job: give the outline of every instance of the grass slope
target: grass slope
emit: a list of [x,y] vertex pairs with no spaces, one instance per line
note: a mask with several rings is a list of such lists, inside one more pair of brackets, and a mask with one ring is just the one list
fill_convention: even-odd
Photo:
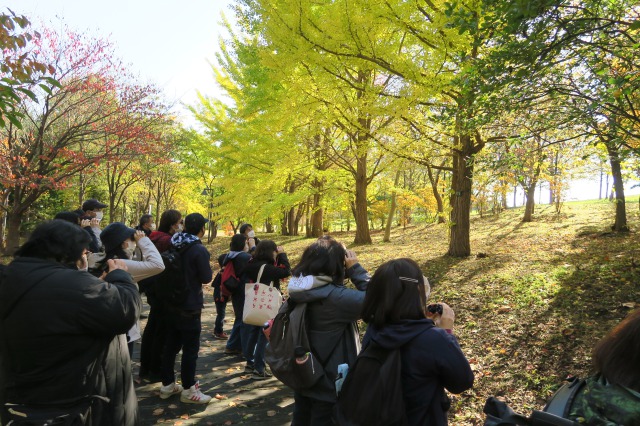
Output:
[[[599,338],[624,317],[632,307],[640,305],[640,274],[635,265],[640,262],[640,236],[634,232],[621,236],[607,231],[612,221],[613,205],[605,201],[567,203],[560,215],[556,215],[551,206],[538,206],[532,223],[521,223],[522,209],[508,210],[497,216],[475,217],[472,221],[471,243],[474,256],[459,259],[443,256],[447,249],[447,228],[443,224],[394,229],[390,243],[382,243],[382,232],[373,232],[373,246],[352,246],[364,267],[373,272],[382,262],[399,257],[411,257],[419,263],[432,284],[432,301],[445,301],[453,307],[457,314],[455,333],[475,372],[476,380],[473,389],[453,398],[450,423],[458,425],[483,424],[482,408],[488,395],[496,395],[506,400],[517,412],[528,413],[534,408],[541,408],[546,400],[568,375],[586,376],[590,371],[590,351]],[[282,237],[274,235],[273,240],[284,245],[293,265],[311,239]],[[628,219],[631,229],[639,228],[640,217],[635,204],[628,203]],[[228,247],[228,237],[217,238],[211,248],[216,256]],[[335,238],[347,243],[353,240],[353,233],[334,233]]]

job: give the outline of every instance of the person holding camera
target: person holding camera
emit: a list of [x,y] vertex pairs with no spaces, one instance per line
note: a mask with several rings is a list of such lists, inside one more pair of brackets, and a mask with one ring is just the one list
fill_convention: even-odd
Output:
[[[292,276],[288,285],[290,300],[295,303],[307,303],[306,318],[310,349],[321,361],[326,374],[314,386],[294,393],[295,401],[292,424],[297,426],[312,425],[332,425],[332,414],[336,399],[335,381],[339,364],[353,364],[359,350],[359,335],[356,322],[360,316],[370,274],[358,263],[357,255],[328,235],[320,238],[305,249],[299,263],[292,271]],[[347,288],[344,284],[345,278],[349,278],[357,289]]]
[[428,282],[415,261],[407,258],[402,258],[387,262],[379,267],[370,280],[362,309],[362,318],[368,325],[363,341],[363,349],[373,342],[386,349],[401,349],[403,397],[408,425],[446,425],[450,402],[444,391],[460,393],[472,387],[474,376],[468,361],[462,352],[453,333],[455,313],[447,304],[427,305],[430,289]]
[[[244,282],[249,283],[257,282],[258,275],[262,266],[265,266],[259,282],[267,284],[273,282],[274,287],[280,291],[280,280],[291,276],[291,270],[288,258],[282,246],[278,246],[272,240],[261,240],[253,252],[252,257],[245,267],[243,272]],[[262,380],[267,379],[272,376],[267,370],[265,365],[264,352],[267,342],[266,338],[262,331],[262,327],[244,323],[241,327],[241,342],[244,356],[246,360],[245,373],[251,373],[254,380]]]
[[[144,279],[151,277],[160,273],[165,269],[164,263],[158,251],[153,243],[142,231],[127,227],[124,223],[119,222],[115,222],[108,225],[100,234],[101,239],[105,248],[105,256],[101,264],[104,267],[109,259],[122,259],[127,266],[129,272],[136,283]],[[137,321],[127,334],[128,345],[131,356],[133,353],[133,343],[141,338],[139,323]],[[142,259],[134,259],[134,254],[138,248]]]
[[88,246],[90,239],[86,232],[74,224],[61,220],[53,220],[39,225],[17,252],[15,258],[0,274],[0,397],[1,424],[43,424],[43,419],[52,418],[56,415],[66,415],[70,424],[102,424],[131,426],[137,424],[137,401],[131,375],[130,361],[123,335],[136,321],[143,306],[138,291],[122,259],[107,261],[107,271],[102,279],[76,268]]

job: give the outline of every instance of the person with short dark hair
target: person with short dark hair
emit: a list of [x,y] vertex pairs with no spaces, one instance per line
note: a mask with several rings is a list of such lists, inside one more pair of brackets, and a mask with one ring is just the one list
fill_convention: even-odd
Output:
[[[100,251],[100,242],[98,238],[92,230],[91,223],[91,219],[82,219],[80,214],[76,211],[64,211],[56,214],[54,219],[58,219],[67,221],[67,222],[75,224],[83,228],[87,232],[91,239],[91,241],[89,244],[89,251],[92,253],[96,253]],[[94,221],[97,226],[97,221],[94,220]]]
[[596,345],[593,352],[593,366],[595,371],[594,375],[586,379],[585,384],[576,396],[569,410],[569,418],[582,424],[593,425],[640,425],[640,308],[630,314],[620,323],[606,334]]
[[149,214],[143,214],[139,220],[139,224],[135,228],[136,230],[140,230],[144,232],[147,237],[149,237],[151,233],[155,230],[155,224],[153,221],[153,215]]
[[[367,271],[359,264],[356,254],[329,236],[319,238],[305,249],[299,263],[292,271],[292,277],[289,281],[288,288],[290,300],[296,303],[307,303],[307,321],[309,342],[314,354],[324,361],[323,365],[326,372],[330,372],[309,389],[293,392],[295,401],[292,424],[301,425],[332,424],[332,413],[336,400],[335,381],[338,365],[344,363],[353,364],[359,349],[359,335],[356,322],[360,317],[362,305],[369,278]],[[344,284],[345,278],[349,278],[357,289],[347,288]]]
[[76,225],[62,220],[53,220],[39,225],[17,252],[13,261],[5,267],[0,276],[0,399],[3,425],[9,424],[11,413],[4,409],[6,403],[26,405],[16,410],[29,412],[31,408],[42,405],[78,408],[85,404],[92,404],[88,424],[137,425],[137,401],[131,375],[130,361],[123,335],[137,321],[142,305],[138,291],[123,261],[111,260],[104,278],[100,279],[86,272],[77,270],[76,265],[86,251],[90,240],[86,232]]
[[[199,383],[196,379],[196,366],[200,344],[201,324],[201,313],[204,306],[203,284],[209,284],[212,280],[212,270],[210,264],[210,254],[200,240],[205,232],[205,226],[208,220],[198,213],[193,213],[186,216],[184,220],[184,232],[175,233],[171,239],[171,245],[177,249],[186,248],[182,252],[181,258],[184,266],[186,283],[189,290],[185,302],[180,306],[168,306],[166,311],[167,329],[167,335],[163,353],[162,366],[162,386],[160,390],[160,396],[163,400],[175,394],[180,394],[180,401],[185,403],[206,404],[210,402],[212,397],[202,393],[199,387]],[[174,365],[176,356],[182,349],[181,370],[182,385],[178,385],[175,381]]]
[[[278,246],[272,240],[262,240],[257,245],[248,264],[244,270],[246,282],[257,282],[259,272],[264,264],[264,269],[260,279],[261,283],[267,284],[273,282],[274,287],[280,290],[280,280],[291,276],[291,269],[287,256],[282,246]],[[252,374],[252,379],[259,380],[267,379],[272,376],[265,367],[264,351],[267,343],[266,338],[262,332],[262,327],[244,323],[241,329],[243,353],[246,360],[245,372]]]
[[82,210],[81,219],[86,219],[90,220],[90,226],[92,231],[100,243],[100,248],[102,248],[102,244],[100,240],[100,232],[101,234],[100,222],[102,221],[104,213],[103,210],[104,208],[109,207],[105,204],[100,202],[96,199],[87,199],[82,205],[81,212]]
[[[139,377],[154,382],[158,382],[162,380],[161,370],[163,349],[166,338],[165,310],[163,302],[158,297],[155,288],[157,276],[145,280],[144,287],[147,302],[150,307],[146,325],[142,335],[140,351],[140,364]],[[171,237],[177,232],[181,232],[183,224],[182,215],[178,210],[170,209],[161,213],[158,229],[153,231],[149,237],[160,253],[165,252],[171,247]]]
[[447,425],[447,412],[450,404],[444,388],[453,393],[460,393],[472,387],[474,376],[469,363],[461,350],[453,333],[454,312],[447,304],[440,302],[442,313],[432,313],[425,309],[430,290],[429,285],[416,262],[405,257],[386,262],[377,269],[369,282],[362,308],[362,319],[369,324],[362,343],[364,349],[372,342],[386,349],[401,349],[403,395],[408,425]]

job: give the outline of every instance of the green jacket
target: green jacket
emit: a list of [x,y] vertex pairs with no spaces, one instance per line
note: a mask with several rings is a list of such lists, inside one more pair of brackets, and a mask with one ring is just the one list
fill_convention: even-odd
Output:
[[608,383],[605,378],[597,375],[587,378],[585,385],[576,397],[569,411],[569,417],[579,423],[591,426],[613,426],[617,425],[632,426],[640,426],[640,393],[625,387]]

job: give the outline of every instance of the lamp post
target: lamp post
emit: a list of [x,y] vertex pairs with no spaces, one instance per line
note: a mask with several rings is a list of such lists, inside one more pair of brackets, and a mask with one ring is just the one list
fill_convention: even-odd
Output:
[[212,220],[213,201],[214,193],[213,188],[209,187],[205,187],[202,192],[201,195],[209,197],[208,210],[208,225],[209,223],[207,242],[211,244],[212,236],[212,229],[213,225]]

